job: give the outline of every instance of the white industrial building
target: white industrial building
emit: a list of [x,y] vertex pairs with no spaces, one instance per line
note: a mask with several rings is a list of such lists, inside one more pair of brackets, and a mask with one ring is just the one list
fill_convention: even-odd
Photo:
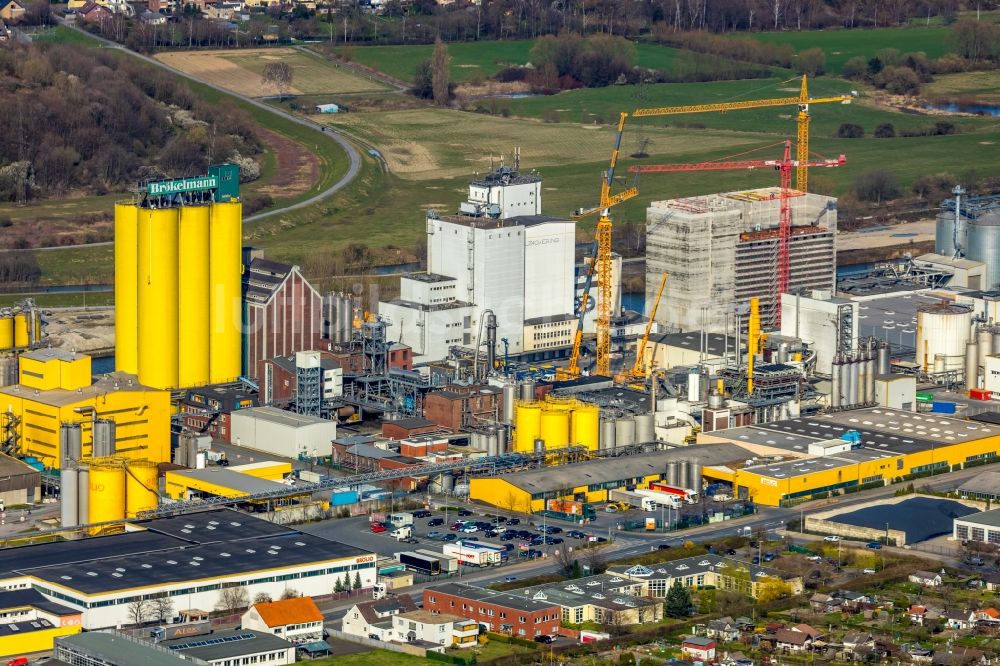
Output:
[[0,551],[0,590],[33,588],[49,599],[82,612],[82,629],[93,630],[135,624],[136,603],[144,603],[146,621],[155,620],[153,600],[166,596],[170,600],[168,622],[184,610],[209,609],[228,604],[230,588],[244,591],[236,600],[245,607],[260,593],[277,599],[288,593],[330,595],[337,581],[360,579],[361,588],[373,588],[377,577],[376,554],[282,526],[234,510],[222,509],[129,523],[125,533],[72,541],[43,543]]
[[[669,274],[662,302],[657,313],[657,322],[685,331],[695,329],[716,333],[726,331],[727,316],[744,307],[753,296],[760,299],[762,323],[767,326],[776,319],[778,232],[780,216],[780,188],[763,188],[754,190],[651,202],[647,209],[646,302],[652,302],[664,271]],[[834,239],[837,229],[836,199],[815,194],[796,194],[791,200],[792,230],[789,242],[789,291],[830,290],[835,288],[836,257]]]
[[503,166],[469,185],[469,198],[454,216],[429,212],[426,219],[428,273],[407,275],[401,279],[399,298],[379,304],[379,313],[388,321],[387,336],[411,347],[418,363],[445,359],[451,346],[475,347],[484,311],[492,310],[497,318],[497,340],[506,340],[506,352],[513,356],[531,352],[544,359],[553,349],[570,346],[575,328],[574,299],[576,293],[575,250],[576,222],[541,214],[541,177],[522,173]]
[[841,350],[853,350],[858,347],[859,333],[859,303],[847,299],[832,297],[829,291],[815,290],[806,295],[781,294],[782,315],[781,320],[781,335],[800,339],[816,352],[816,373],[823,375],[830,375],[834,356]]
[[296,413],[265,406],[234,411],[230,418],[231,438],[232,444],[293,459],[303,455],[311,457],[331,455],[333,441],[337,436],[337,422],[314,416]]

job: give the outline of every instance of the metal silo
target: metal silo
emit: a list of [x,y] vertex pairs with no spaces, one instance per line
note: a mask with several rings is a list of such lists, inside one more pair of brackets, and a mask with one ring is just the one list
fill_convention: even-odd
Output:
[[540,438],[534,440],[533,445],[533,452],[537,454],[541,454],[545,452],[547,448],[544,440]]
[[608,417],[602,417],[600,421],[600,449],[605,450],[610,450],[616,448],[616,428],[615,419]]
[[875,378],[877,361],[874,356],[874,351],[870,350],[865,362],[866,366],[865,393],[865,402],[870,404],[875,402]]
[[179,245],[178,279],[183,281],[178,309],[179,350],[178,387],[202,386],[209,383],[209,322],[210,318],[209,301],[209,255],[210,241],[209,228],[211,207],[204,206],[185,206],[180,208],[178,225]]
[[114,234],[114,247],[115,295],[114,299],[115,319],[115,366],[118,371],[134,374],[138,373],[138,302],[137,298],[138,280],[137,266],[138,256],[138,245],[137,226],[139,209],[133,204],[116,204],[115,209]]
[[499,446],[499,437],[497,429],[491,428],[486,432],[487,440],[487,450],[489,455],[494,457],[500,455]]
[[979,373],[978,354],[979,344],[975,341],[969,341],[966,345],[964,380],[967,389],[978,388],[978,377]]
[[880,342],[877,352],[877,373],[881,375],[891,374],[891,345],[887,342]]
[[124,519],[126,507],[124,470],[120,461],[95,461],[90,464],[90,523],[97,523]]
[[14,323],[13,316],[6,314],[0,314],[0,351],[8,350],[14,348]]
[[992,354],[996,355],[1000,353],[1000,329],[994,329],[992,337]]
[[689,484],[690,482],[688,465],[686,461],[678,461],[678,468],[677,483],[676,487],[681,488],[690,488]]
[[689,478],[690,484],[688,487],[700,496],[703,491],[703,471],[702,464],[698,462],[688,462],[687,464],[689,468]]
[[636,443],[641,444],[649,443],[655,441],[654,421],[653,414],[649,413],[635,415],[635,439]]
[[137,292],[138,312],[138,373],[140,383],[156,388],[176,388],[178,384],[178,307],[179,303],[177,209],[141,209],[138,215],[138,288]]
[[6,355],[0,352],[0,387],[10,386],[18,383],[18,364],[17,357],[13,355]]
[[97,458],[101,458],[114,455],[116,451],[116,424],[113,420],[107,419],[98,419],[93,422],[92,431],[93,438],[92,457]]
[[[210,224],[209,303],[210,312],[209,377],[211,383],[229,382],[238,378],[241,372],[242,312],[241,278],[242,268],[242,205],[237,201],[212,204]],[[140,253],[140,268],[142,259]]]
[[78,519],[78,476],[76,468],[66,459],[60,470],[60,521],[63,528],[73,527],[79,524]]
[[447,494],[453,492],[454,488],[454,478],[453,474],[449,473],[445,473],[440,476],[440,483],[442,492]]
[[132,460],[125,465],[126,503],[126,513],[128,517],[135,517],[143,511],[156,508],[159,502],[158,483],[158,471],[156,463],[148,460]]
[[521,402],[516,407],[515,452],[532,452],[535,438],[539,438],[542,409],[537,403],[529,403]]
[[80,423],[71,423],[67,422],[60,425],[60,458],[78,461],[82,459],[82,435]]
[[850,366],[851,370],[850,383],[850,388],[851,404],[856,405],[861,402],[860,397],[863,391],[861,383],[860,372],[861,363],[858,358],[854,358]]
[[531,378],[526,378],[521,382],[520,389],[520,399],[523,401],[535,401],[535,380]]
[[841,407],[841,358],[839,354],[836,354],[833,360],[831,368],[831,377],[830,408],[837,408]]
[[598,406],[587,404],[580,404],[573,411],[571,417],[571,427],[570,440],[572,444],[583,446],[590,450],[596,450],[599,446],[600,413]]
[[31,341],[29,327],[29,314],[25,313],[19,313],[14,316],[13,330],[14,344],[14,348],[25,348],[29,346]]
[[981,288],[985,290],[994,290],[1000,286],[1000,213],[991,212],[980,216],[968,223],[968,241],[965,256],[970,259],[983,262],[985,266],[984,279]]
[[89,518],[90,513],[89,508],[89,490],[90,486],[89,477],[89,467],[85,466],[79,466],[77,472],[78,490],[77,488],[78,506],[77,511],[78,523],[82,525],[91,522]]
[[630,416],[626,416],[616,420],[615,426],[616,428],[615,438],[616,442],[616,447],[626,447],[635,444],[635,440],[636,428],[634,419]]
[[514,423],[515,411],[515,405],[517,398],[517,388],[516,383],[512,380],[507,380],[503,387],[503,396],[504,408],[503,415],[504,423],[510,425]]
[[569,433],[570,415],[569,411],[558,409],[544,409],[541,414],[540,421],[540,432],[539,436],[544,440],[547,449],[564,448],[569,442]]
[[680,461],[668,461],[666,467],[666,480],[669,485],[676,487],[678,487],[680,480],[680,476],[679,467],[684,463]]
[[964,365],[965,345],[970,336],[973,307],[941,301],[937,303],[922,305],[917,311],[916,348],[916,362],[925,371],[931,370],[933,360],[939,355],[943,355],[945,369],[960,369]]
[[[935,253],[950,257],[955,256],[956,250],[956,223],[955,212],[951,211],[943,211],[937,215],[935,233]],[[958,238],[960,247],[966,246],[966,237]],[[961,233],[965,231],[965,220],[963,215],[963,224],[959,226]]]
[[979,328],[975,337],[978,343],[978,363],[979,367],[985,368],[986,362],[986,357],[992,354],[992,334],[990,330],[986,328]]

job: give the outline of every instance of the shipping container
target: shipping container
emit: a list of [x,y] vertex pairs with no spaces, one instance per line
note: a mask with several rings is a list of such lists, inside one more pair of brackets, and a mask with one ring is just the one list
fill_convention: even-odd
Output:
[[456,558],[460,564],[483,567],[500,564],[502,559],[499,551],[493,547],[489,547],[473,542],[458,542],[443,545],[444,555]]
[[441,565],[438,559],[412,552],[402,552],[395,555],[397,560],[409,570],[432,576],[441,574]]
[[331,506],[342,506],[356,503],[359,501],[358,492],[353,490],[335,489],[331,495]]
[[925,392],[917,392],[915,395],[917,402],[932,402],[934,398],[933,393]]
[[672,486],[668,484],[659,482],[651,482],[647,488],[650,490],[667,493],[675,495],[685,502],[692,504],[696,503],[698,499],[697,493],[693,490],[676,486]]
[[972,399],[979,400],[992,400],[992,394],[991,390],[974,388],[969,390],[969,395]]
[[931,403],[931,412],[943,414],[955,414],[957,408],[956,403],[950,402],[935,401]]

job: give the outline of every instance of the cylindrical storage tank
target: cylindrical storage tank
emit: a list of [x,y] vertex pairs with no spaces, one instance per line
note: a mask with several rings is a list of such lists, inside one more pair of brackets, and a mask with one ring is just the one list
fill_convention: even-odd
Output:
[[830,404],[831,408],[837,408],[841,407],[841,365],[839,355],[834,360],[831,369],[831,381]]
[[470,435],[470,443],[472,448],[479,451],[485,451],[485,442],[484,437],[482,433],[477,431],[473,431]]
[[935,354],[932,366],[934,373],[943,373],[946,368],[946,358],[944,354]]
[[616,448],[626,447],[635,444],[635,422],[633,417],[629,416],[625,416],[617,419],[615,423],[615,436]]
[[788,360],[789,350],[789,346],[787,342],[781,342],[778,346],[776,355],[778,363],[786,363]]
[[209,304],[211,315],[210,343],[209,347],[210,361],[209,379],[212,384],[236,380],[241,373],[242,310],[241,299],[242,205],[238,202],[213,203],[210,224]]
[[993,336],[990,330],[985,328],[980,328],[977,332],[976,339],[978,343],[978,366],[985,369],[986,361],[986,357],[992,354],[992,342]]
[[126,496],[126,511],[128,518],[136,517],[140,512],[156,508],[159,500],[157,472],[157,464],[149,460],[129,460],[125,468]]
[[[950,257],[954,256],[956,250],[955,225],[956,217],[954,212],[944,211],[937,215],[935,233],[935,253]],[[957,239],[959,247],[966,247],[966,238]],[[964,231],[966,224],[962,224],[959,229]]]
[[115,204],[114,234],[115,312],[115,367],[119,371],[137,375],[138,369],[138,222],[139,208],[132,204]]
[[12,316],[0,316],[0,351],[4,350],[8,350],[14,347],[14,320]]
[[992,336],[992,354],[996,355],[1000,354],[1000,330],[994,329]]
[[976,341],[969,341],[966,345],[964,380],[967,389],[978,388],[979,365],[978,360],[979,355],[978,351],[979,345]]
[[41,343],[43,335],[41,312],[37,309],[32,309],[31,328],[31,342],[33,345],[37,345]]
[[60,450],[59,454],[61,458],[77,461],[82,460],[82,432],[80,423],[62,423],[60,426]]
[[26,313],[19,313],[14,316],[13,323],[14,348],[23,348],[28,347],[30,343],[29,326],[29,322],[28,318],[30,315]]
[[203,452],[198,452],[195,457],[195,469],[204,469],[206,466],[207,455]]
[[689,488],[699,495],[703,492],[703,473],[702,464],[698,462],[689,462],[687,463],[689,470]]
[[639,414],[634,417],[635,425],[635,440],[637,444],[643,444],[655,441],[654,421],[653,414],[649,413]]
[[723,408],[723,396],[716,389],[712,389],[709,394],[708,401],[708,407],[714,409]]
[[683,462],[679,461],[668,461],[666,465],[666,480],[669,485],[676,487],[680,484],[680,473],[679,469]]
[[866,366],[865,385],[865,403],[872,404],[875,400],[875,379],[876,361],[873,356],[869,356],[865,362]]
[[677,483],[676,487],[685,488],[689,488],[690,481],[688,465],[686,461],[678,461],[677,476]]
[[577,404],[575,400],[571,398],[562,398],[549,396],[543,405],[543,409],[557,411],[564,411],[568,412],[573,410]]
[[534,447],[534,440],[540,436],[542,409],[537,403],[521,403],[516,406],[515,452],[532,452]]
[[889,342],[884,342],[879,345],[878,351],[877,370],[879,375],[891,374],[891,346]]
[[572,411],[571,421],[570,444],[583,446],[590,450],[597,450],[600,445],[600,411],[596,405],[582,404]]
[[124,519],[126,507],[125,488],[125,474],[122,465],[116,461],[93,461],[90,466],[90,523],[99,523]]
[[0,387],[10,386],[18,383],[18,364],[17,357],[13,355],[5,355],[0,351]]
[[974,220],[970,220],[967,226],[967,241],[965,257],[985,264],[985,270],[981,289],[988,291],[995,290],[1000,286],[1000,213],[991,212],[980,216]]
[[78,474],[76,469],[66,460],[60,470],[60,525],[65,528],[77,526],[79,522],[78,517]]
[[548,409],[542,411],[540,418],[540,432],[539,437],[545,441],[546,449],[565,448],[569,443],[569,436],[570,414],[568,411]]
[[849,396],[850,382],[850,376],[851,372],[849,359],[844,357],[839,367],[840,375],[840,407],[848,407],[851,403]]
[[509,381],[503,385],[504,417],[504,423],[510,425],[514,423],[515,411],[515,405],[517,398],[517,386],[513,381]]
[[860,370],[861,364],[859,360],[855,359],[851,364],[850,394],[852,399],[852,404],[859,404],[861,401],[861,386]]
[[540,454],[545,452],[547,447],[545,441],[540,438],[536,438],[533,443],[533,453]]
[[509,453],[509,444],[510,426],[502,426],[496,429],[497,441],[497,455],[505,455]]
[[93,422],[93,436],[92,457],[99,458],[111,456],[115,454],[116,450],[116,424],[113,420],[107,419],[98,419]]
[[701,374],[695,369],[688,374],[688,400],[691,402],[700,402],[701,398]]
[[919,306],[917,313],[916,342],[916,362],[925,371],[930,370],[937,355],[958,360],[955,369],[961,368],[964,362],[965,344],[969,339],[970,335],[972,315],[972,306],[941,302]]
[[178,377],[178,387],[202,386],[209,383],[209,349],[210,329],[209,290],[210,206],[183,206],[179,213],[178,229],[179,255],[178,274],[184,285],[180,292],[178,307],[179,354]]
[[498,443],[499,439],[496,431],[492,429],[486,433],[487,441],[487,449],[488,455],[494,457],[499,455]]
[[602,418],[600,422],[600,449],[605,450],[610,450],[615,448],[616,444],[616,426],[614,418]]
[[454,478],[453,474],[449,473],[444,473],[439,477],[440,481],[441,489],[443,493],[451,493],[454,489]]
[[82,466],[77,469],[78,487],[78,507],[77,509],[78,523],[82,525],[91,522],[89,517],[90,513],[89,508],[90,503],[89,498],[90,487],[89,476],[89,467]]
[[523,401],[535,401],[535,380],[531,378],[527,378],[522,381],[520,387],[520,399]]
[[178,264],[177,209],[141,209],[138,215],[138,363],[139,383],[156,388],[176,388],[178,384],[178,301],[179,297]]

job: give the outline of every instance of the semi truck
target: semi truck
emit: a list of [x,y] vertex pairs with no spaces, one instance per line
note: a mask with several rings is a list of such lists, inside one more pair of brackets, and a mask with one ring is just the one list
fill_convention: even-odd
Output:
[[458,571],[458,562],[456,558],[448,556],[443,553],[436,552],[424,549],[418,549],[413,552],[424,556],[433,558],[438,560],[440,565],[440,569],[442,573],[454,573]]
[[649,484],[649,489],[676,495],[683,501],[689,504],[694,504],[698,502],[698,494],[693,490],[670,485],[660,482],[653,482]]
[[420,554],[415,552],[408,551],[404,552],[396,553],[395,558],[409,570],[431,576],[439,575],[441,572],[441,566],[440,561],[436,558]]
[[395,513],[389,514],[387,521],[393,528],[399,528],[407,526],[412,526],[414,523],[414,518],[412,513],[404,512],[402,513]]
[[656,504],[656,508],[663,507],[667,507],[673,509],[680,509],[682,505],[682,501],[680,497],[675,494],[668,493],[656,490],[642,489],[637,489],[633,492],[650,499]]
[[498,549],[473,542],[466,542],[458,541],[453,543],[445,544],[443,548],[443,554],[456,558],[461,565],[482,567],[497,566],[502,562],[501,554]]
[[651,498],[638,493],[620,489],[609,491],[608,498],[610,502],[626,503],[631,507],[638,508],[644,511],[654,511],[657,507],[656,502]]
[[389,534],[398,541],[409,539],[412,537],[412,528],[409,524],[405,526],[396,528]]

